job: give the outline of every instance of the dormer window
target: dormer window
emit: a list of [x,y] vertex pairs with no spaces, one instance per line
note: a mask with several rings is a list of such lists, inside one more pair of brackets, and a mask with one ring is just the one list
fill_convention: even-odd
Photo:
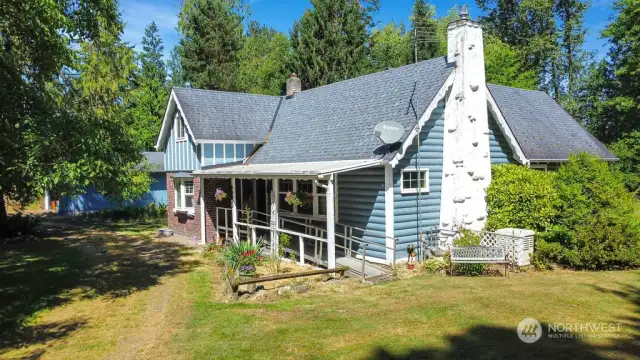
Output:
[[186,139],[185,130],[185,126],[182,118],[179,113],[177,113],[175,118],[176,126],[176,141],[181,141]]

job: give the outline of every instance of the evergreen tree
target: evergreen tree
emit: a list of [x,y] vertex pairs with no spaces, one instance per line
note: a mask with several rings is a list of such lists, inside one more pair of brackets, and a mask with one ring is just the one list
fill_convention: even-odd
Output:
[[415,47],[417,44],[417,50],[414,50],[412,58],[416,56],[415,54],[417,51],[417,57],[414,61],[420,61],[433,58],[439,56],[439,45],[437,41],[438,22],[435,18],[435,6],[424,0],[415,0],[413,6],[410,18],[412,26],[411,34]]
[[184,37],[180,40],[181,52],[181,66],[184,71],[185,77],[194,87],[206,89],[233,90],[237,88],[235,81],[238,67],[238,56],[243,44],[243,27],[242,23],[245,17],[246,7],[241,0],[186,0],[179,15],[178,27]]
[[367,50],[366,45],[368,38],[368,27],[373,24],[371,12],[377,10],[377,1],[351,0],[311,0],[312,8],[306,11],[300,20],[295,22],[291,35],[292,47],[293,51],[291,68],[299,74],[304,88],[308,89],[351,78],[365,73],[368,68]]
[[182,67],[182,48],[178,43],[171,51],[170,58],[167,63],[167,65],[169,72],[169,78],[167,86],[169,90],[173,87],[184,87],[187,82],[184,71]]
[[[6,218],[5,198],[29,204],[47,188],[72,193],[85,184],[92,183],[101,191],[118,197],[131,197],[143,187],[131,186],[134,171],[141,158],[139,151],[132,143],[123,110],[104,105],[112,101],[111,105],[121,104],[127,93],[122,91],[129,80],[127,71],[132,69],[133,56],[126,55],[129,60],[119,60],[127,50],[117,45],[122,28],[116,2],[112,0],[75,1],[67,0],[48,2],[29,0],[11,0],[0,2],[0,96],[0,101],[3,105],[0,115],[0,237],[5,235]],[[127,80],[115,83],[106,79],[117,72]],[[105,61],[92,61],[98,55]],[[143,173],[139,179],[145,182]]]
[[251,22],[249,26],[249,30],[242,49],[239,54],[239,65],[237,83],[237,88],[242,91],[251,93],[273,95],[281,95],[283,86],[285,82],[288,72],[287,66],[289,62],[290,50],[290,42],[287,36],[272,29],[265,26],[260,25],[256,22]]
[[410,64],[412,61],[412,47],[410,35],[406,33],[404,23],[397,26],[392,22],[379,30],[374,30],[371,36],[370,47],[370,55],[372,63],[372,71],[378,71]]
[[133,127],[138,132],[142,147],[148,150],[153,150],[162,122],[168,96],[167,85],[167,73],[165,65],[162,59],[164,48],[156,25],[153,21],[145,30],[145,35],[142,40],[143,50],[138,56],[139,68],[136,72],[135,82],[136,88],[132,91],[129,111],[134,121]]
[[486,79],[487,83],[502,85],[526,89],[536,89],[537,81],[536,73],[532,70],[523,70],[524,66],[522,57],[517,51],[494,36],[486,35],[484,39],[485,69]]
[[555,11],[561,20],[562,27],[561,48],[561,56],[562,70],[565,75],[566,85],[566,89],[564,93],[570,102],[573,98],[576,90],[576,83],[580,75],[583,71],[587,55],[583,48],[585,39],[586,31],[584,27],[584,15],[588,7],[587,4],[579,0],[557,0]]

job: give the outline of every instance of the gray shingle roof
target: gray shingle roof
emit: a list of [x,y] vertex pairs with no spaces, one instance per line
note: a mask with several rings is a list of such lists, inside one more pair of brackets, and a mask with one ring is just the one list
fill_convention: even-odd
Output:
[[[382,144],[374,134],[374,126],[381,121],[392,120],[399,122],[405,127],[405,139],[417,120],[410,101],[413,95],[417,103],[417,113],[422,115],[453,69],[446,64],[445,56],[409,65],[347,80],[301,92],[294,97],[284,100],[279,111],[268,142],[251,159],[251,163],[279,163],[348,160],[381,158],[379,151]],[[416,75],[419,81],[416,87]]]
[[605,159],[617,159],[614,155],[609,152],[603,144],[594,137],[574,119],[557,103],[544,92],[520,89],[497,85],[487,84],[489,90],[527,159],[532,160],[566,160],[571,153],[586,152]]
[[183,88],[172,88],[176,96],[196,140],[238,140],[263,141],[273,118],[281,98],[277,96],[260,95],[240,93]]
[[163,172],[165,171],[164,166],[164,152],[143,152],[142,154],[146,159],[148,162],[150,166],[150,171],[153,172]]

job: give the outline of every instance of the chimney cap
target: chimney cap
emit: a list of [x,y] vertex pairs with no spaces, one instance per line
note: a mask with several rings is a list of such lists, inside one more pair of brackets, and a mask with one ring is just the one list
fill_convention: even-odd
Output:
[[469,9],[468,5],[462,5],[459,10],[459,17],[462,19],[468,19],[470,18]]
[[296,78],[297,76],[298,75],[294,72],[289,76],[292,78]]

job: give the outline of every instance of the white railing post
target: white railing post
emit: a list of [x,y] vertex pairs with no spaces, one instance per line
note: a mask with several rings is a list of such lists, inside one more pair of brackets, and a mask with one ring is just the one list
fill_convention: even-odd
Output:
[[232,199],[231,203],[232,207],[232,219],[233,239],[235,243],[239,242],[238,228],[237,228],[236,224],[238,220],[237,206],[236,189],[236,178],[231,178],[232,190]]
[[279,182],[278,178],[273,178],[272,181],[271,206],[270,212],[271,212],[270,226],[272,230],[271,231],[271,250],[274,255],[278,253],[279,243],[279,236],[276,230],[277,230],[279,223],[278,210],[279,212]]
[[201,215],[200,219],[201,223],[201,242],[202,244],[206,244],[206,210],[204,198],[204,184],[205,182],[204,177],[200,177],[199,185],[200,189],[200,209]]
[[251,234],[252,244],[255,245],[256,245],[257,241],[257,236],[255,227],[251,227]]
[[300,256],[299,263],[300,265],[304,265],[305,256],[304,247],[304,240],[302,236],[299,236],[299,248]]

